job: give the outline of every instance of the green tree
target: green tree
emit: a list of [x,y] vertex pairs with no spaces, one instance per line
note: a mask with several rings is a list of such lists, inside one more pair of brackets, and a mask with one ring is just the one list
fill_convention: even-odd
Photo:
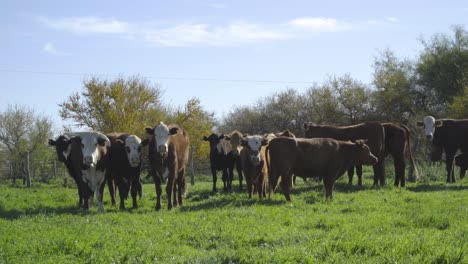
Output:
[[113,132],[125,132],[142,136],[146,125],[152,125],[162,120],[166,112],[161,101],[162,93],[158,86],[153,85],[143,78],[135,76],[127,78],[119,77],[112,81],[104,80],[94,77],[84,82],[84,90],[80,93],[77,92],[68,97],[63,103],[59,104],[60,108],[60,115],[62,119],[70,119],[74,121],[77,126],[86,126],[94,130],[106,133]]
[[453,36],[438,34],[434,35],[430,40],[421,40],[424,48],[416,65],[416,71],[418,78],[418,84],[421,85],[419,96],[428,101],[423,107],[429,110],[436,104],[444,106],[451,103],[453,98],[462,94],[465,88],[468,84],[468,33],[463,26],[453,26]]
[[464,91],[462,94],[453,98],[453,101],[450,107],[450,112],[449,116],[453,118],[464,119],[468,118],[468,86],[465,86]]

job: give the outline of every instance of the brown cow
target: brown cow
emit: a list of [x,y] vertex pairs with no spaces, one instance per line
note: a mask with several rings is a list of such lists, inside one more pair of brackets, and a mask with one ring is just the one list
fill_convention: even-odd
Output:
[[418,126],[424,126],[427,140],[432,141],[431,160],[434,161],[438,161],[442,159],[442,155],[445,151],[446,158],[447,182],[455,182],[455,178],[453,168],[453,160],[458,150],[464,153],[468,152],[468,119],[462,119],[458,120],[452,119],[445,119],[437,120],[431,116],[427,116],[423,120],[418,122]]
[[172,124],[168,126],[161,122],[154,128],[149,127],[145,128],[147,134],[151,136],[149,144],[149,159],[152,175],[154,180],[157,197],[155,210],[161,210],[161,195],[162,191],[161,186],[165,172],[168,173],[168,179],[166,189],[169,210],[176,206],[183,204],[183,196],[186,189],[185,176],[186,166],[188,161],[189,139],[185,130],[176,124]]
[[245,175],[248,194],[249,194],[249,198],[252,198],[252,193],[257,191],[260,199],[266,197],[266,188],[268,173],[265,161],[265,147],[268,143],[271,138],[271,136],[264,137],[259,135],[249,136],[246,135],[242,138],[241,143],[243,147],[240,153],[240,158],[244,175]]
[[[228,167],[228,170],[233,170],[228,173],[233,176],[233,171],[234,167],[235,167],[239,177],[239,189],[241,192],[243,185],[243,176],[242,167],[240,159],[240,153],[242,149],[243,148],[241,143],[242,135],[240,132],[235,130],[228,135],[224,135],[224,140],[225,140],[229,141],[231,145],[231,149],[230,153],[227,153],[227,159],[226,163]],[[228,160],[231,158],[234,166],[230,165],[232,163]]]
[[[395,181],[394,185],[404,187],[405,185],[405,161],[404,157],[405,149],[407,149],[409,153],[410,162],[416,176],[418,173],[413,157],[411,150],[410,139],[410,133],[409,128],[404,125],[400,124],[392,123],[382,123],[385,133],[385,155],[386,157],[389,153],[392,157],[394,162],[395,176]],[[358,178],[358,185],[361,185],[362,181],[362,165],[356,166],[356,170]],[[350,183],[351,185],[354,171],[354,166],[348,170],[349,185]]]
[[460,167],[460,179],[463,179],[465,176],[466,170],[468,170],[468,153],[464,153],[457,155],[455,158],[455,165]]
[[[373,165],[374,175],[374,186],[376,186],[379,181],[381,186],[385,185],[385,173],[384,158],[385,154],[384,150],[385,146],[385,134],[383,126],[378,122],[366,122],[360,124],[349,126],[344,126],[340,127],[327,125],[317,125],[313,123],[304,123],[304,126],[306,138],[331,138],[339,140],[348,141],[346,140],[355,141],[361,139],[368,140],[366,144],[368,145],[372,153],[378,158],[378,162]],[[362,181],[357,184],[362,185]]]
[[358,164],[372,165],[379,161],[371,152],[370,149],[363,140],[358,140],[354,143],[347,141],[341,141],[329,138],[315,138],[311,139],[303,138],[292,138],[280,137],[271,140],[266,149],[267,164],[269,172],[270,196],[274,191],[280,176],[281,178],[281,186],[287,202],[291,200],[289,190],[291,183],[291,176],[293,174],[303,177],[323,177],[326,198],[332,198],[332,192],[335,181],[349,168]]

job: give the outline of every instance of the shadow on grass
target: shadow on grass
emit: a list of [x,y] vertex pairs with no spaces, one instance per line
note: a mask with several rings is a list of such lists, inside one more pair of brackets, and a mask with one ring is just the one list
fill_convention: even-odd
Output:
[[12,209],[10,210],[5,209],[4,207],[0,205],[0,218],[7,220],[15,220],[23,216],[40,215],[45,215],[58,214],[56,215],[64,214],[68,214],[77,215],[84,214],[83,209],[76,206],[58,206],[56,207],[42,206],[35,208],[30,208],[23,210]]
[[453,185],[448,183],[446,184],[435,185],[427,184],[418,184],[417,186],[413,186],[407,187],[407,190],[414,192],[425,192],[444,191],[455,191],[468,190],[468,186]]

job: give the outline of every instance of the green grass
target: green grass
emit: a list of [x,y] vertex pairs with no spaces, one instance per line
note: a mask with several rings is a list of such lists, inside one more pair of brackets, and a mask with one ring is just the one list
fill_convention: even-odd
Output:
[[[31,190],[8,184],[0,185],[0,263],[276,263],[468,263],[468,179],[447,185],[442,171],[428,167],[421,183],[410,184],[404,189],[391,186],[392,178],[388,179],[388,188],[371,188],[372,180],[366,173],[363,187],[348,186],[343,176],[335,187],[333,201],[324,201],[323,186],[311,181],[304,183],[300,178],[292,194],[292,203],[287,203],[280,191],[270,200],[248,199],[247,193],[211,194],[211,181],[198,181],[195,186],[189,186],[190,193],[183,207],[168,212],[163,194],[163,210],[155,213],[155,193],[153,184],[144,184],[144,196],[136,210],[128,209],[122,212],[110,204],[107,189],[104,195],[105,213],[97,213],[97,207],[92,207],[89,214],[84,214],[77,206],[77,196],[75,188],[65,188],[58,183],[40,184],[35,182]],[[441,174],[436,180],[430,180],[437,172]],[[126,206],[131,208],[131,200],[127,200]]]

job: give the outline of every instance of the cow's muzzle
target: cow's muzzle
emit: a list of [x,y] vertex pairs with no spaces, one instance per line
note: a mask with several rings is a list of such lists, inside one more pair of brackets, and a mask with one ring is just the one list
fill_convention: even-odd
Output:
[[84,166],[94,168],[96,164],[93,162],[93,158],[91,157],[85,157],[83,161],[84,165]]
[[163,155],[165,155],[167,152],[167,146],[165,145],[159,145],[158,148],[158,152]]
[[427,135],[426,136],[426,140],[431,141],[432,141],[433,137],[433,135],[431,134]]
[[261,161],[261,160],[259,156],[251,156],[251,161],[253,165],[259,165]]

